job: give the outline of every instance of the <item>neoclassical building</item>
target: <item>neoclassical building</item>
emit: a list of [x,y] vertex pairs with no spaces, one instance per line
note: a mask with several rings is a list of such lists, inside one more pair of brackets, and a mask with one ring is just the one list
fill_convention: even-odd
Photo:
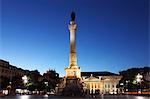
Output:
[[10,64],[9,63],[8,61],[2,60],[0,58],[0,77],[6,77],[10,79],[11,81],[12,77],[17,76],[23,76],[26,72],[26,71],[20,68],[17,68],[17,67]]
[[17,68],[17,67],[12,65],[7,61],[0,59],[0,91],[1,89],[6,87],[5,84],[9,82],[11,82],[12,78],[18,76],[18,77],[21,76],[25,75],[28,71],[26,70],[20,69],[22,68]]
[[88,95],[88,93],[93,94],[99,93],[102,94],[102,93],[107,94],[115,94],[119,93],[120,90],[117,87],[117,85],[122,77],[121,75],[120,77],[120,75],[108,72],[81,72],[81,79],[83,83],[84,88],[83,88],[87,93]]

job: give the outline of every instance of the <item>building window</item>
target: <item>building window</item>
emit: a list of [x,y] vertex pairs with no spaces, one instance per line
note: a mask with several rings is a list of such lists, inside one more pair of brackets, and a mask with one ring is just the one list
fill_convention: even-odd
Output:
[[76,71],[74,71],[74,76],[76,76]]
[[2,70],[2,74],[4,72],[3,68]]
[[108,85],[108,88],[110,88],[110,85]]
[[112,88],[114,88],[114,85],[112,85]]
[[105,88],[107,88],[107,85],[105,85]]

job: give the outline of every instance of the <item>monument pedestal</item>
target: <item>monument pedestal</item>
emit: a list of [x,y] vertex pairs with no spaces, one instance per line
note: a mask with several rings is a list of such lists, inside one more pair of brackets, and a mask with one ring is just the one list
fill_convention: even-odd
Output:
[[66,96],[82,96],[83,90],[82,83],[80,81],[81,76],[81,72],[80,67],[76,66],[70,66],[64,70],[66,70],[66,76],[65,80],[66,84],[64,85],[66,85],[63,91],[63,95]]
[[82,96],[83,92],[82,83],[81,83],[79,78],[66,78],[66,86],[63,91],[64,92],[62,92],[64,96]]
[[74,67],[69,67],[65,69],[66,73],[66,78],[74,78],[72,79],[77,78],[81,78],[81,72],[80,67],[72,66]]

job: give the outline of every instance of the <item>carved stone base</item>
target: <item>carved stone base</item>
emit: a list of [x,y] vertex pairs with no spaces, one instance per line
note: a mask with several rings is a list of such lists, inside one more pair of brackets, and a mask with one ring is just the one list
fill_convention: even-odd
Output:
[[71,66],[73,67],[69,67],[65,69],[66,73],[66,78],[81,78],[81,72],[80,67],[76,66]]
[[67,96],[82,96],[83,94],[83,87],[81,82],[80,84],[80,79],[76,78],[74,79],[66,78],[66,87],[63,89],[62,94],[62,95]]

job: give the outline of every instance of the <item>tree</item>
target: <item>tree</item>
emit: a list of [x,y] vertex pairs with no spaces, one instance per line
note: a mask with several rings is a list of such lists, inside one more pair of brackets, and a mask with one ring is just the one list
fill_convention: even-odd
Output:
[[[138,86],[138,83],[136,81],[136,76],[139,72],[142,76],[143,75],[150,71],[150,67],[144,67],[142,68],[133,68],[125,70],[119,72],[121,76],[122,75],[123,76],[121,80],[120,79],[120,83],[123,83],[125,85],[123,87],[126,89],[130,90],[128,91],[133,91],[137,90]],[[148,86],[146,84],[147,80],[146,82],[145,79],[141,79],[143,80],[141,83],[141,84],[143,87]],[[121,87],[120,84],[119,87]]]
[[12,88],[11,92],[12,94],[15,93],[15,89],[20,88],[22,88],[20,89],[24,88],[24,86],[23,88],[24,84],[21,76],[14,76],[11,81],[11,90]]
[[56,86],[59,82],[59,74],[55,72],[57,71],[53,70],[50,70],[50,69],[45,73],[43,75],[44,79],[46,79],[48,83],[48,88],[47,86],[48,90],[55,89]]
[[40,72],[39,74],[38,70],[34,70],[29,72],[28,71],[27,78],[28,76],[28,81],[26,85],[26,86],[28,89],[28,90],[32,91],[36,89],[38,89],[39,84],[38,79],[39,75],[40,77]]

